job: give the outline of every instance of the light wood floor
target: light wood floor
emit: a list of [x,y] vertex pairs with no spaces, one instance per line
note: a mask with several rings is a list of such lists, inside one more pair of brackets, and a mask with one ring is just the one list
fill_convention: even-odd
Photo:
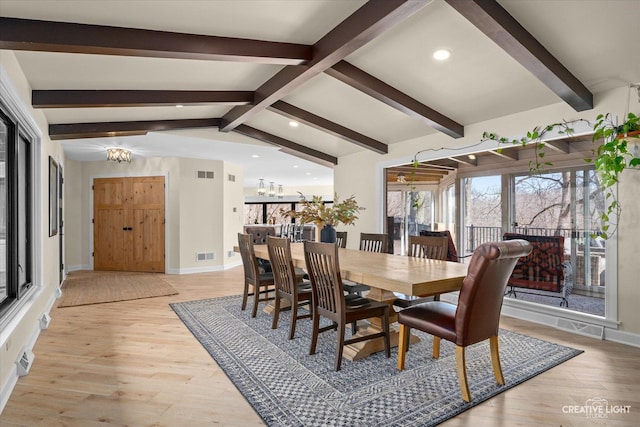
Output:
[[[169,307],[167,303],[239,294],[242,286],[241,267],[223,272],[163,277],[179,291],[179,295],[78,307],[54,308],[51,313],[52,321],[48,329],[42,332],[34,348],[35,362],[29,375],[20,379],[0,418],[0,427],[25,426],[258,426],[263,424],[260,418]],[[585,350],[583,354],[477,406],[446,422],[442,426],[582,426],[592,424],[612,426],[640,426],[640,349],[609,342],[600,341],[505,317],[501,327]],[[630,414],[609,414],[607,419],[596,423],[585,416],[563,414],[563,406],[581,406],[592,398],[605,398],[610,405],[631,405]]]

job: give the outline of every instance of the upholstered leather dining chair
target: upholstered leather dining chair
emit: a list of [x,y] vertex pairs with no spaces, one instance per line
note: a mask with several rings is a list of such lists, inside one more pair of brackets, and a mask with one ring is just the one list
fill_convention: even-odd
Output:
[[281,307],[281,299],[290,301],[291,319],[289,337],[290,340],[294,338],[297,320],[308,318],[312,317],[311,312],[299,315],[298,311],[300,304],[308,304],[310,311],[312,297],[311,284],[307,281],[302,281],[294,268],[291,254],[290,241],[287,237],[279,238],[268,236],[267,241],[268,251],[273,273],[276,288],[275,295],[275,304],[273,314],[272,329],[277,329]]
[[[306,264],[312,287],[313,313],[313,331],[309,354],[315,354],[319,333],[337,328],[337,346],[334,367],[336,371],[340,370],[344,345],[382,337],[384,341],[386,356],[390,358],[389,313],[389,305],[360,297],[347,299],[344,294],[340,271],[338,256],[338,248],[337,244],[304,241],[304,251]],[[348,323],[379,316],[382,320],[383,331],[361,336],[353,336],[345,341],[345,327]],[[332,325],[320,328],[319,322],[321,315],[332,321]]]
[[468,271],[461,288],[457,305],[439,301],[427,302],[402,310],[398,314],[400,340],[398,348],[398,369],[403,370],[405,366],[405,359],[408,348],[410,329],[414,328],[433,335],[433,358],[439,358],[441,338],[454,343],[456,347],[456,362],[459,385],[463,400],[470,402],[471,398],[467,381],[465,358],[465,348],[489,338],[493,370],[496,381],[501,385],[505,384],[499,359],[498,338],[499,319],[505,289],[518,259],[529,254],[532,248],[530,243],[524,239],[481,244],[474,252],[468,267]]
[[[275,291],[275,287],[274,277],[272,272],[261,272],[258,260],[255,255],[252,235],[248,234],[238,233],[238,244],[244,268],[244,288],[241,309],[245,311],[247,302],[249,296],[253,296],[254,300],[251,317],[256,317],[259,302],[274,300],[270,293]],[[249,287],[253,287],[251,292]]]

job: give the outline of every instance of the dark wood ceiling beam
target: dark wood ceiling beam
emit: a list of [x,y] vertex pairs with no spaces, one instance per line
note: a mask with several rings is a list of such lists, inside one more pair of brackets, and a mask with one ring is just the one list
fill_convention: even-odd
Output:
[[298,121],[314,128],[378,153],[383,154],[388,153],[388,146],[381,142],[352,130],[314,114],[310,112],[283,101],[277,101],[268,108],[268,109],[291,119]]
[[421,121],[427,125],[454,138],[459,138],[464,136],[464,127],[460,124],[429,107],[371,75],[349,63],[345,61],[341,61],[326,71],[327,74],[359,90],[393,108]]
[[164,90],[32,90],[32,107],[37,108],[72,108],[105,107],[159,106],[170,106],[190,104],[197,104],[245,105],[252,103],[254,93],[250,91],[186,91]]
[[313,58],[304,66],[290,66],[286,67],[257,89],[254,105],[249,108],[245,106],[235,107],[223,117],[220,131],[230,131],[288,94],[317,75],[330,67],[422,8],[430,3],[426,1],[402,0],[370,0],[319,40],[313,47]]
[[102,122],[87,123],[53,124],[49,125],[49,135],[52,140],[77,139],[120,136],[143,135],[148,132],[211,127],[218,127],[220,122],[219,118],[212,119],[192,119],[170,120],[142,121]]
[[264,63],[287,65],[296,65],[309,61],[312,56],[312,47],[307,45],[225,37],[159,31],[129,28],[2,17],[0,21],[0,49],[75,53],[206,60]]
[[246,125],[238,125],[233,131],[251,138],[259,140],[280,147],[282,152],[328,167],[333,167],[338,163],[338,159],[335,157],[277,136]]
[[550,89],[577,111],[593,109],[593,94],[531,34],[495,0],[445,0],[450,5],[516,60]]

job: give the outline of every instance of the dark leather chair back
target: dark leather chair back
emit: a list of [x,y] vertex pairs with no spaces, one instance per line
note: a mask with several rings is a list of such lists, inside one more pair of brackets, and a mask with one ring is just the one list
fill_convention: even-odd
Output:
[[484,340],[497,335],[501,308],[504,294],[509,278],[518,259],[529,254],[532,247],[527,240],[512,240],[482,244],[476,248],[469,264],[468,271],[459,294],[458,306],[455,315],[456,345],[467,346]]

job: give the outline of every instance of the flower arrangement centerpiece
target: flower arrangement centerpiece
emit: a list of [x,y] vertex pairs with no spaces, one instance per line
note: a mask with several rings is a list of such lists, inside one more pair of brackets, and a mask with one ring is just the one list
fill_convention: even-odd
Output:
[[[301,207],[298,211],[281,209],[281,213],[292,218],[296,218],[302,223],[314,223],[321,232],[321,241],[335,242],[335,226],[341,223],[347,225],[352,225],[358,218],[357,214],[366,208],[359,206],[353,195],[345,200],[340,201],[337,194],[334,195],[333,205],[325,205],[321,196],[312,196],[311,201],[300,193],[301,201],[299,202]],[[323,238],[323,233],[328,236]]]

